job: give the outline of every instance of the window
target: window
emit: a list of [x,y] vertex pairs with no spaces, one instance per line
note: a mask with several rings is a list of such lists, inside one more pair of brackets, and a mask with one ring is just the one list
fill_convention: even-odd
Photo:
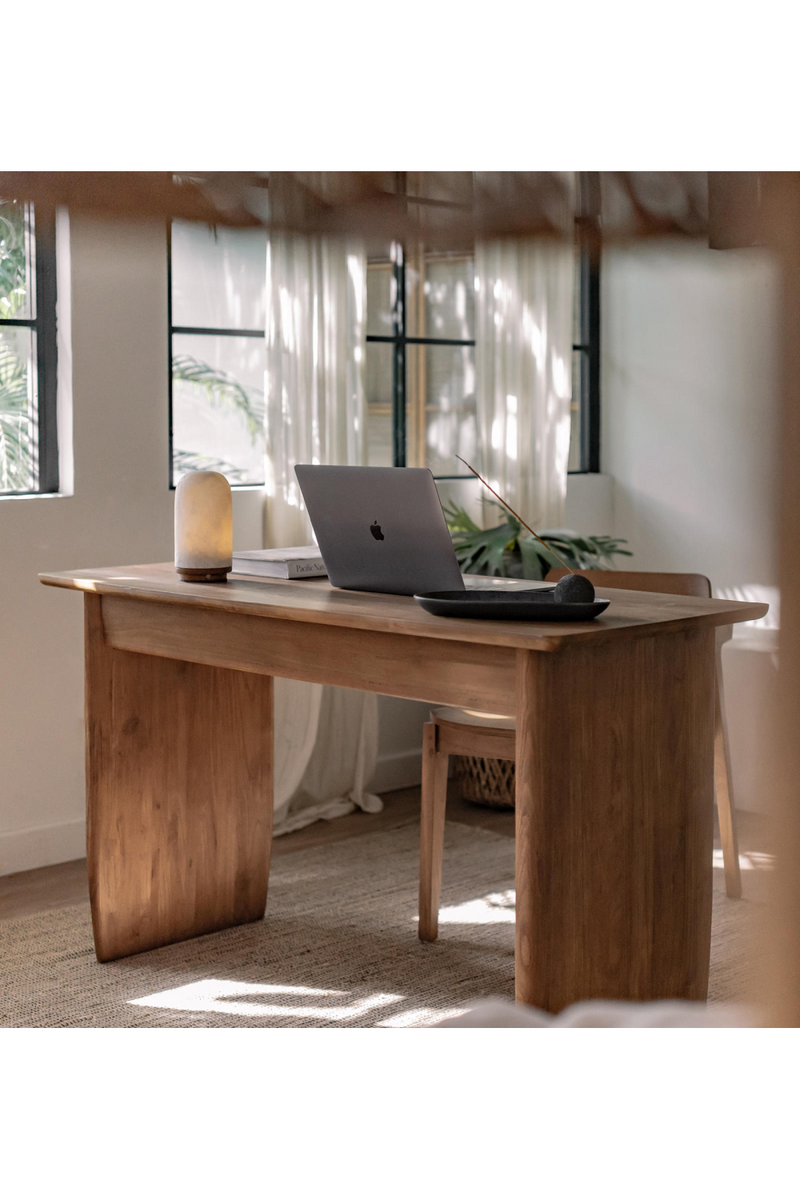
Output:
[[56,283],[54,214],[15,200],[0,200],[0,495],[56,492],[59,486],[56,414]]
[[[454,454],[474,462],[477,438],[475,391],[475,315],[472,247],[465,247],[461,253],[438,254],[419,245],[405,248],[396,243],[368,259],[366,384],[368,421],[368,461],[373,465],[428,466],[437,477],[453,477]],[[572,427],[569,462],[570,472],[599,472],[599,277],[597,203],[595,177],[582,173],[579,180],[579,216],[576,222],[576,278],[574,311]],[[447,206],[445,194],[424,196],[425,176],[408,174],[398,177],[397,190],[407,196],[408,207],[425,203]],[[468,180],[452,180],[452,192],[468,193]]]
[[199,469],[218,470],[234,485],[256,485],[264,483],[264,411],[266,230],[260,229],[209,228],[198,223],[172,221],[169,243],[170,358],[171,362],[170,431],[171,487],[186,472]]
[[[369,255],[367,273],[366,397],[367,401],[368,459],[371,465],[427,466],[439,477],[453,475],[455,453],[474,461],[477,440],[475,354],[475,314],[472,245],[443,253],[418,244],[404,247],[395,242],[382,253]],[[471,191],[470,173],[398,173],[395,183],[397,192],[406,195],[410,213],[425,207],[429,222],[432,212],[457,206]]]
[[[470,477],[454,470],[454,455],[474,462],[477,446],[474,273],[472,244],[444,252],[420,245],[371,247],[367,268],[366,389],[368,461],[371,465],[428,466],[437,477]],[[173,486],[184,472],[197,469],[219,469],[233,485],[261,485],[264,481],[265,260],[267,235],[265,229],[213,229],[191,222],[173,221],[170,236],[171,480]],[[569,461],[570,472],[599,471],[599,240],[597,175],[579,175],[579,215],[576,221],[576,279],[574,314],[572,428]],[[426,207],[429,228],[432,213],[463,205],[471,190],[471,173],[397,173],[394,184],[412,212]]]
[[570,473],[596,473],[600,471],[600,243],[599,211],[600,201],[598,173],[578,173],[578,216],[576,220],[576,274],[574,291],[572,415],[569,467]]
[[453,455],[474,459],[477,439],[476,425],[473,257],[470,253],[435,254],[417,245],[406,261],[401,244],[395,242],[384,259],[374,257],[368,264],[367,291],[367,365],[366,378],[369,460],[372,465],[429,466],[436,476],[453,474]]

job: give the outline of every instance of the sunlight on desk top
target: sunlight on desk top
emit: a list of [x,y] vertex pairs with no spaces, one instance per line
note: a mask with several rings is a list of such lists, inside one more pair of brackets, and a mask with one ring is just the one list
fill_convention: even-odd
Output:
[[[446,640],[554,651],[568,643],[676,631],[689,626],[714,627],[760,618],[768,611],[765,604],[618,590],[603,588],[597,593],[612,600],[608,610],[593,621],[568,624],[494,621],[435,617],[422,610],[411,597],[335,589],[325,577],[298,581],[234,576],[226,583],[186,583],[179,578],[171,562],[40,574],[40,581],[47,585],[109,596],[277,619],[335,625]],[[515,580],[491,581],[484,577],[466,576],[469,587],[474,581],[514,590],[532,586],[532,582]]]

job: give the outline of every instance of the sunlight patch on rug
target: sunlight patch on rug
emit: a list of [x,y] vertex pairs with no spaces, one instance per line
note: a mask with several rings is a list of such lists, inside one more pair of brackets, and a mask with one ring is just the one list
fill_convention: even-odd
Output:
[[475,925],[495,923],[506,923],[513,924],[515,920],[515,890],[511,889],[501,892],[494,892],[479,898],[468,900],[459,904],[441,907],[439,914],[439,924],[470,924]]
[[[775,856],[766,853],[750,851],[739,855],[739,862],[740,870],[773,870],[775,863]],[[724,869],[724,858],[722,849],[713,849],[713,867],[719,869]]]
[[469,1010],[465,1008],[455,1008],[447,1010],[436,1010],[428,1008],[410,1010],[376,1023],[378,1028],[404,1028],[429,1026],[441,1020],[453,1018],[464,1015]]
[[[213,979],[204,979],[194,983],[152,994],[143,998],[127,1001],[134,1006],[193,1012],[206,1012],[243,1016],[284,1016],[331,1021],[348,1021],[356,1019],[377,1008],[390,1006],[404,1000],[404,996],[397,994],[378,994],[370,996],[356,1003],[344,1004],[343,1000],[353,995],[347,991]],[[296,997],[314,997],[328,1002],[314,1006],[290,1003]],[[284,1004],[261,1003],[251,998],[262,996],[281,996],[287,998]]]

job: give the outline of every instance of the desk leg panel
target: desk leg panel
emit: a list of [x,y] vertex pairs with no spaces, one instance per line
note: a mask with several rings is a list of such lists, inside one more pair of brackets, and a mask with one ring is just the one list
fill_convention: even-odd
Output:
[[98,961],[106,961],[263,917],[265,911],[272,824],[272,677],[112,649],[105,643],[100,596],[85,596],[87,852],[95,946]]
[[653,1000],[671,998],[702,1000],[707,996],[711,919],[713,825],[714,631],[696,631],[569,648],[555,655],[519,651],[516,788],[517,858],[516,971],[518,1001],[555,1012],[581,999]]

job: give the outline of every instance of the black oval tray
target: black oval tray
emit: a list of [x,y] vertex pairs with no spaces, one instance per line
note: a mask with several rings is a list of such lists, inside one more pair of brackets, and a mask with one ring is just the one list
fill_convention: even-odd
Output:
[[513,591],[474,590],[434,592],[415,595],[414,599],[426,611],[436,616],[496,620],[572,622],[594,619],[608,607],[610,600],[600,599],[590,603],[570,603],[556,602],[552,590],[536,589]]

